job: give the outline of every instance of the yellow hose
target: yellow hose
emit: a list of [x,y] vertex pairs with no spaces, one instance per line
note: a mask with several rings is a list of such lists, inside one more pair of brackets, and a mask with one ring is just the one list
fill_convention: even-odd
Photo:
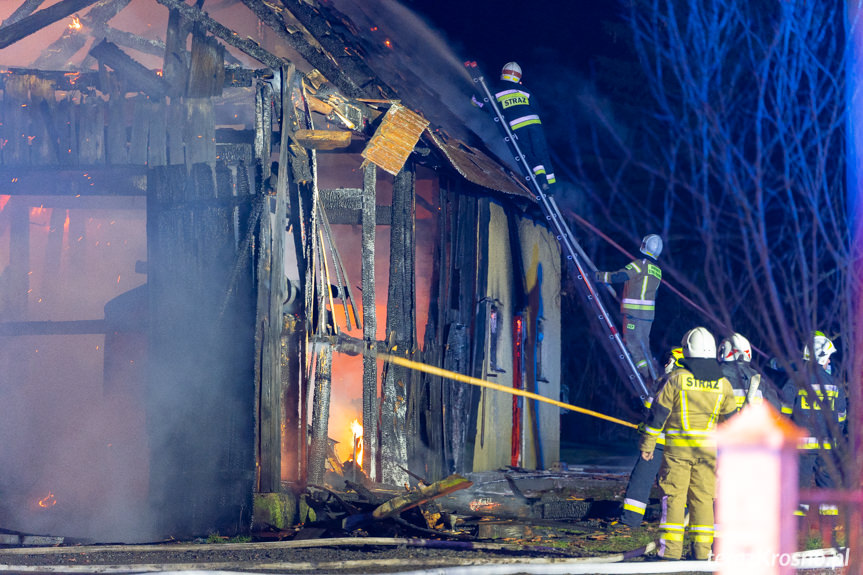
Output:
[[551,404],[562,408],[591,416],[632,428],[638,428],[635,424],[590,410],[555,400],[524,390],[508,387],[422,363],[410,360],[406,358],[386,353],[379,352],[376,358],[398,365],[433,375],[503,392],[524,397]]

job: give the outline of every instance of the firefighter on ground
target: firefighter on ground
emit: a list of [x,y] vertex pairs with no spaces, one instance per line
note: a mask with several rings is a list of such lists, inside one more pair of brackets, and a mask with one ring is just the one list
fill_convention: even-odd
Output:
[[[835,483],[827,471],[826,457],[830,456],[835,445],[832,428],[840,431],[846,419],[846,397],[843,387],[835,381],[832,374],[831,357],[836,351],[835,344],[823,333],[817,330],[804,348],[803,359],[803,378],[789,378],[782,389],[782,412],[790,416],[793,422],[808,432],[799,444],[799,479],[801,488],[809,488],[813,482],[819,488],[834,488]],[[819,514],[825,516],[835,516],[838,512],[836,505],[822,504],[819,508]],[[797,514],[804,517],[808,512],[808,505],[801,504]],[[804,380],[808,380],[813,396],[804,384]]]
[[[530,90],[521,83],[522,71],[517,62],[509,62],[503,66],[499,82],[494,88],[494,95],[497,105],[509,127],[524,158],[526,168],[531,171],[544,193],[551,195],[554,191],[556,180],[550,159],[549,150],[539,114],[535,96]],[[474,104],[482,107],[482,103],[473,98]]]
[[778,410],[782,409],[778,396],[772,387],[752,365],[751,361],[752,355],[751,345],[747,338],[739,333],[735,333],[730,337],[725,339],[719,344],[718,357],[723,374],[730,382],[734,391],[738,411],[748,404],[761,403],[765,400]]
[[602,283],[624,283],[623,294],[621,301],[621,310],[624,326],[623,336],[624,342],[637,369],[644,379],[651,378],[653,369],[649,340],[650,333],[655,313],[655,299],[662,277],[661,269],[657,264],[657,260],[663,248],[663,242],[660,236],[651,233],[643,238],[640,250],[645,257],[631,262],[619,270],[610,272],[596,271],[595,280]]
[[[620,519],[620,523],[628,527],[639,527],[643,521],[652,488],[655,482],[661,466],[665,441],[665,433],[660,433],[657,438],[653,459],[644,459],[639,455],[631,472],[624,497]],[[660,388],[675,369],[682,368],[683,353],[682,348],[678,347],[669,351],[664,359],[664,374],[658,382]],[[645,407],[649,409],[652,403],[652,398],[646,402]],[[639,429],[643,432],[643,423]]]
[[658,554],[663,559],[680,560],[683,551],[685,510],[688,506],[690,519],[689,528],[693,543],[694,559],[705,560],[710,556],[714,533],[714,510],[716,459],[714,430],[720,417],[728,416],[737,410],[731,385],[723,375],[716,359],[716,344],[713,336],[705,327],[698,327],[687,332],[682,341],[684,367],[673,371],[653,402],[640,438],[640,450],[644,459],[649,460],[654,457],[655,446],[660,433],[664,431],[666,440],[659,482],[662,493],[662,513]]

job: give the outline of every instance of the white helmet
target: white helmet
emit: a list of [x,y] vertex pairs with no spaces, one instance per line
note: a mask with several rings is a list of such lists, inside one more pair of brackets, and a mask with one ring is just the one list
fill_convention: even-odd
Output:
[[[815,358],[818,364],[825,367],[831,355],[837,351],[832,341],[821,331],[816,331],[813,335],[813,344],[815,352]],[[804,346],[803,359],[809,362],[810,358],[810,351],[808,343]]]
[[521,81],[522,71],[519,65],[515,62],[510,62],[505,64],[502,70],[501,75],[501,80],[517,83]]
[[745,337],[738,333],[734,333],[730,338],[727,338],[722,341],[719,348],[719,360],[727,362],[734,361],[739,361],[750,362],[752,355],[750,342]]
[[642,243],[640,250],[643,254],[650,256],[652,258],[657,259],[661,253],[663,248],[663,242],[660,236],[655,234],[651,234],[644,237]]
[[705,327],[697,327],[692,329],[685,334],[681,343],[683,350],[683,354],[685,358],[707,358],[716,359],[716,344],[713,336]]

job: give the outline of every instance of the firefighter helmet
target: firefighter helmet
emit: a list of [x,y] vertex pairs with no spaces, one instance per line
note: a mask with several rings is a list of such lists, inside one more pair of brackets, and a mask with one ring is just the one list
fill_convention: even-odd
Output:
[[510,82],[519,83],[521,80],[522,75],[522,71],[519,65],[515,62],[510,62],[505,64],[502,70],[501,75],[501,80],[510,81]]
[[723,340],[719,347],[719,360],[727,362],[734,361],[739,361],[750,362],[752,356],[750,343],[745,337],[738,333],[734,333],[731,337]]
[[683,358],[683,351],[681,347],[676,347],[665,353],[663,364],[665,373],[669,374],[675,369],[683,366],[681,362]]
[[716,358],[716,344],[713,336],[705,327],[696,327],[687,332],[684,336],[682,341],[683,355],[686,358]]
[[[837,351],[835,346],[831,340],[821,331],[815,331],[812,337],[815,359],[820,366],[824,367],[828,362],[831,355]],[[803,360],[810,361],[810,350],[808,342],[804,347]]]
[[655,234],[649,234],[643,238],[642,244],[640,250],[644,254],[654,259],[657,259],[661,253],[663,248],[663,242],[660,236]]

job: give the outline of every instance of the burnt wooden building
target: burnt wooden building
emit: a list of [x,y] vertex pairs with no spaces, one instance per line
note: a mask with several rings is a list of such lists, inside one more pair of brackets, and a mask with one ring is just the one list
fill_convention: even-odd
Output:
[[[6,445],[0,475],[0,528],[132,541],[167,535],[234,534],[249,530],[254,494],[298,491],[308,484],[320,484],[362,444],[362,467],[372,480],[393,485],[510,465],[540,469],[559,459],[559,410],[393,364],[380,358],[394,356],[558,398],[560,386],[560,251],[519,177],[495,159],[467,123],[492,123],[477,110],[464,111],[471,87],[456,64],[411,32],[416,25],[383,1],[375,12],[363,3],[247,0],[191,4],[177,0],[21,0],[0,13],[0,317],[0,432]],[[397,54],[404,33],[427,54]],[[425,73],[424,61],[446,64],[446,73]],[[362,433],[350,430],[352,418],[363,425]]]

